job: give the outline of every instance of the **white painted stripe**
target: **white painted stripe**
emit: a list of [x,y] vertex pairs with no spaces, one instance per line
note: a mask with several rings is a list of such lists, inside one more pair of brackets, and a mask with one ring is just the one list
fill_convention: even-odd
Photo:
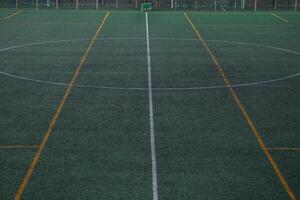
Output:
[[148,18],[148,14],[146,11],[145,15],[146,25],[146,36],[147,50],[147,54],[148,74],[148,86],[149,106],[149,113],[150,133],[151,150],[152,170],[152,186],[153,196],[153,200],[158,200],[158,192],[157,169],[156,154],[155,141],[154,122],[153,105],[152,88],[152,84],[151,65],[150,46],[149,37],[149,31]]

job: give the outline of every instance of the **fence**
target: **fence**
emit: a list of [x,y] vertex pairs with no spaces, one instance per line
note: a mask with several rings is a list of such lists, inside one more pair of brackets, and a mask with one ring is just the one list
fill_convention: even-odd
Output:
[[0,8],[34,8],[41,9],[45,8],[62,9],[131,9],[140,9],[141,4],[147,2],[153,3],[153,9],[178,10],[196,10],[219,11],[234,11],[251,10],[255,11],[262,10],[293,10],[297,11],[300,5],[300,0],[0,0]]

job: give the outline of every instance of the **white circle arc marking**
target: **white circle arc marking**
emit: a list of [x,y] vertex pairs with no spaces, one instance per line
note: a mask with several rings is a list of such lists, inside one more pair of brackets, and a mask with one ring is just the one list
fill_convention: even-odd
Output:
[[[215,89],[219,89],[231,87],[244,87],[249,86],[260,85],[277,82],[293,78],[300,76],[300,72],[279,78],[255,82],[244,83],[238,84],[234,84],[230,86],[219,85],[213,86],[186,87],[162,88],[152,88],[152,90],[160,91],[183,90],[196,90]],[[282,48],[272,46],[257,44],[241,42],[230,41],[212,40],[205,40],[208,42],[224,43],[242,45],[253,46],[272,49],[281,51],[289,53],[300,56],[300,52]],[[22,80],[27,81],[44,84],[60,86],[68,86],[69,84],[61,82],[57,82],[35,79],[26,77],[0,71],[0,74],[6,76]],[[43,45],[48,44],[70,42],[87,41],[91,39],[73,39],[71,40],[61,40],[41,42],[31,43],[13,46],[1,49],[0,50],[2,52],[18,48],[37,45]],[[118,87],[108,86],[86,85],[74,84],[73,87],[84,88],[104,89],[117,90],[148,90],[148,88],[140,87]],[[100,38],[96,40],[146,40],[142,37],[119,37],[117,38]],[[176,40],[195,41],[199,39],[191,38],[153,38],[150,40]]]

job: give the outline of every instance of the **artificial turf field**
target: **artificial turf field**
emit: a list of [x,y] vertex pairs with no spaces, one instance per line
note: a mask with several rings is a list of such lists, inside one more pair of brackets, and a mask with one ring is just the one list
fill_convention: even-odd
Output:
[[125,12],[46,10],[24,10],[16,14],[14,10],[0,10],[0,111],[0,199],[52,200],[57,199],[181,199],[254,199],[279,200],[300,198],[300,73],[300,12],[279,12],[274,15],[266,12],[223,13],[171,12]]

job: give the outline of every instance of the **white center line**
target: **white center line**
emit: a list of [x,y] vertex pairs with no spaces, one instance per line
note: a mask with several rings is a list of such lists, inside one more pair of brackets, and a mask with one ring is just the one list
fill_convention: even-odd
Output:
[[147,49],[147,53],[148,73],[148,86],[149,106],[149,113],[150,133],[151,150],[152,170],[152,184],[153,200],[158,200],[158,193],[157,174],[157,169],[155,141],[154,125],[153,106],[152,89],[152,85],[151,66],[150,45],[149,38],[149,32],[148,19],[148,15],[147,11],[145,15],[146,25],[146,35]]

